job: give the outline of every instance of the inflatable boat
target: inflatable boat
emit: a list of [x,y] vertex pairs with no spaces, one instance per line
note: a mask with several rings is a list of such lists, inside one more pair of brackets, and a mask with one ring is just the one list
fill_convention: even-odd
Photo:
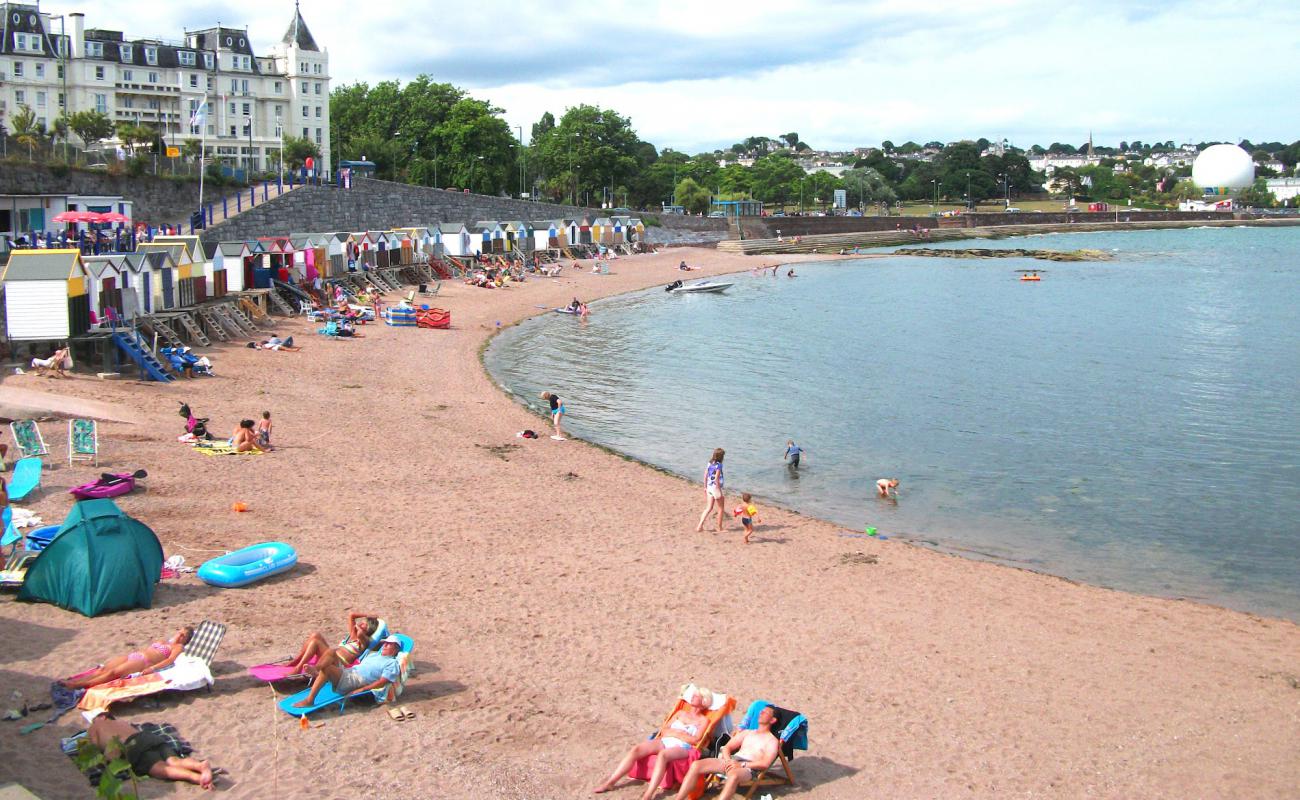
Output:
[[197,571],[197,576],[208,584],[225,588],[240,587],[290,569],[297,563],[297,555],[293,546],[280,542],[265,542],[247,547],[204,562]]
[[110,498],[127,494],[134,490],[136,481],[147,477],[147,471],[138,469],[135,473],[103,473],[98,480],[68,489],[69,493],[73,494],[78,500]]

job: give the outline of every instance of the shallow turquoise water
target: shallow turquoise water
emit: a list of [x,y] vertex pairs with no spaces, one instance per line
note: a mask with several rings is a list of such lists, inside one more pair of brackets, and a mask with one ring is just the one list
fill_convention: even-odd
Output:
[[[498,337],[487,354],[488,367],[501,383],[536,408],[542,388],[562,394],[573,433],[697,479],[713,447],[726,447],[729,495],[744,490],[859,531],[868,523],[883,534],[1121,589],[1200,600],[1300,620],[1300,265],[1300,230],[1243,228],[1058,235],[946,246],[1113,250],[1115,261],[1075,263],[897,257],[795,267],[799,278],[741,275],[725,295],[671,296],[657,288],[596,303],[588,326],[554,313],[530,320]],[[808,450],[804,468],[795,474],[781,463],[787,437]],[[898,503],[874,498],[874,481],[899,476],[903,492]],[[1041,284],[1020,283],[1014,269],[1046,267]]]

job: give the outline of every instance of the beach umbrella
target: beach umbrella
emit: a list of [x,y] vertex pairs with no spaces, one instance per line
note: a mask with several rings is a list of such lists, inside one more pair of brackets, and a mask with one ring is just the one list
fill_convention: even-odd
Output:
[[54,223],[71,223],[98,222],[101,215],[93,212],[85,211],[65,211],[55,215],[51,218]]

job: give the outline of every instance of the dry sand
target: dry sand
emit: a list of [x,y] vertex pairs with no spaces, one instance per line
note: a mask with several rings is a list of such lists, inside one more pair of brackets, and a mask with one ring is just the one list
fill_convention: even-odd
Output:
[[[492,292],[447,282],[436,302],[454,312],[450,332],[368,326],[364,340],[327,342],[298,320],[279,323],[306,347],[294,354],[216,347],[217,378],[159,385],[9,376],[4,385],[114,402],[146,422],[101,424],[105,467],[149,470],[148,490],[119,501],[193,565],[223,550],[275,538],[297,545],[302,565],[292,572],[239,591],[210,588],[190,576],[160,585],[153,609],[87,619],[51,606],[0,600],[0,701],[15,687],[36,699],[51,680],[207,617],[230,628],[215,664],[216,688],[121,707],[121,717],[171,721],[231,777],[222,787],[232,797],[572,798],[588,793],[625,749],[657,726],[680,684],[690,679],[748,701],[762,697],[807,713],[811,746],[793,762],[801,787],[775,793],[813,798],[1084,797],[1297,797],[1300,778],[1300,634],[1294,624],[1185,602],[1141,597],[888,542],[846,537],[836,526],[773,509],[748,548],[734,519],[723,535],[692,531],[704,498],[700,487],[575,441],[520,441],[515,431],[545,424],[494,389],[476,355],[496,328],[578,295],[587,299],[674,280],[681,257],[706,267],[691,277],[747,269],[760,261],[700,249],[616,260],[612,276],[570,275]],[[370,707],[320,714],[308,731],[274,708],[275,690],[246,677],[245,666],[287,656],[313,629],[337,638],[351,608],[378,611],[415,640],[418,669],[403,700],[419,717],[403,724]],[[89,789],[56,744],[78,724],[71,713],[58,723],[21,738],[16,723],[0,722],[0,781],[17,778],[45,798],[89,797]],[[276,453],[252,458],[209,458],[177,443],[184,399],[221,434],[266,409],[274,414]],[[34,508],[56,522],[69,505],[65,489],[97,475],[97,468],[60,464],[67,428],[51,422],[45,428],[56,463]],[[199,791],[150,784],[145,797]],[[699,442],[701,468],[711,449],[727,442]],[[642,784],[609,796],[635,799]]]

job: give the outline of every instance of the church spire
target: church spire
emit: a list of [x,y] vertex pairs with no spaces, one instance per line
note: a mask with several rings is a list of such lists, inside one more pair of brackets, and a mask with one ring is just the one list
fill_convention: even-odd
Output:
[[294,17],[281,41],[285,44],[297,47],[302,50],[319,51],[319,48],[302,18],[298,0],[295,0],[295,10]]

